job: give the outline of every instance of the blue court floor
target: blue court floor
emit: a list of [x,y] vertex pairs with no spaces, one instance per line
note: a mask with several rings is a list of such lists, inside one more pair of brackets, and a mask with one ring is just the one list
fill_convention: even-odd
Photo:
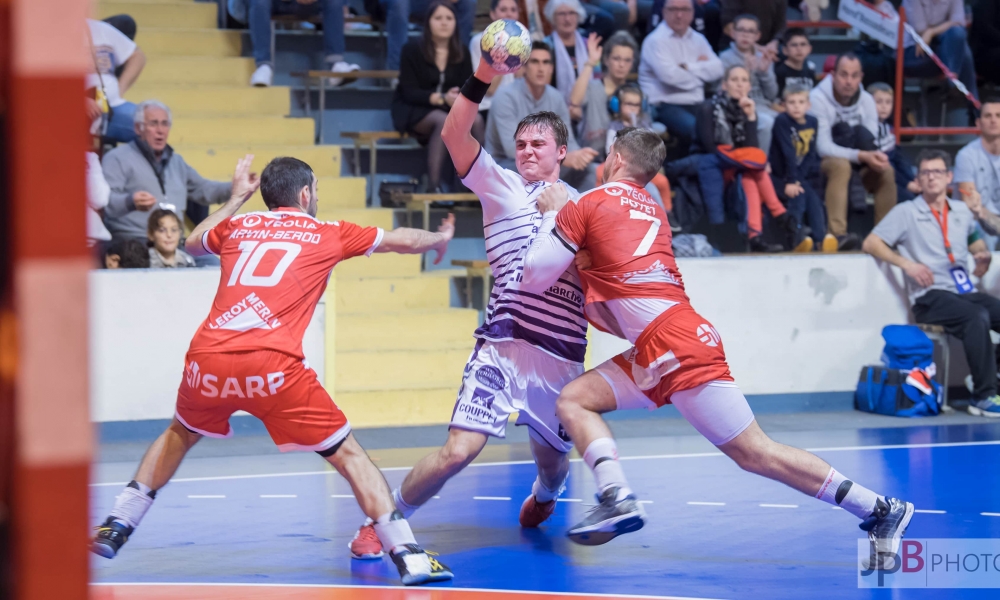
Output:
[[[594,501],[594,483],[584,464],[574,461],[568,487],[552,519],[537,530],[521,530],[516,517],[534,478],[534,465],[522,461],[476,463],[460,474],[409,520],[421,545],[438,553],[457,575],[451,587],[469,589],[710,598],[998,598],[1000,590],[859,590],[856,541],[863,536],[853,516],[771,481],[745,473],[705,443],[645,438],[623,441],[623,465],[633,487],[645,504],[650,523],[642,530],[598,547],[582,547],[569,542],[564,533]],[[302,456],[291,463],[270,455],[259,461],[274,468],[237,471],[254,457],[212,458],[211,468],[193,466],[161,491],[143,523],[116,559],[92,558],[94,589],[113,583],[294,584],[322,586],[397,586],[399,580],[390,560],[358,561],[349,558],[347,546],[363,517],[346,482],[318,458]],[[774,437],[811,449],[846,475],[871,489],[912,501],[918,510],[907,533],[907,538],[1000,538],[1000,430],[996,424],[966,424],[953,426],[863,429],[851,433],[810,431]],[[127,478],[108,480],[106,471],[91,488],[93,522],[101,521]],[[383,469],[391,486],[401,482],[409,467]]]

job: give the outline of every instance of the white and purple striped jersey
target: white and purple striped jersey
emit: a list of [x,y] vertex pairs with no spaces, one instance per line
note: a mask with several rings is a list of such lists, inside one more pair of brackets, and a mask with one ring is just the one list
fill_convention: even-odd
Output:
[[[537,209],[537,197],[549,184],[545,182],[529,182],[517,173],[499,166],[486,150],[482,149],[462,182],[480,198],[484,215],[484,229],[487,257],[495,280],[483,324],[475,331],[475,337],[492,341],[521,340],[563,360],[579,363],[585,361],[587,322],[583,312],[583,294],[575,267],[571,267],[543,294],[533,294],[520,289],[524,258],[543,218]],[[580,194],[564,182],[574,201]]]

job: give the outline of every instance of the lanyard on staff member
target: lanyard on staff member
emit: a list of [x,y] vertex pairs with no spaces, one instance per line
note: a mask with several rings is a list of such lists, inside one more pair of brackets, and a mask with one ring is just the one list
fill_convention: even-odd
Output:
[[946,197],[941,213],[928,205],[936,221],[939,225],[943,236],[945,250],[951,265],[949,271],[954,281],[956,287],[957,293],[964,294],[972,292],[974,288],[964,265],[956,264],[951,244],[948,235],[948,223],[949,205]]

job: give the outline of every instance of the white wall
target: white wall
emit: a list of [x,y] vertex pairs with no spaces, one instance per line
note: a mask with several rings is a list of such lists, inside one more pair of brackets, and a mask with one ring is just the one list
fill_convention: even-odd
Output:
[[[219,269],[181,269],[177,270],[145,270],[93,271],[90,275],[90,369],[91,419],[97,422],[171,418],[184,367],[184,357],[194,333],[208,314],[219,280]],[[318,374],[320,381],[324,381],[324,332],[325,304],[321,301],[308,328],[304,341],[304,351],[308,361]]]
[[[746,394],[773,394],[854,390],[861,365],[878,364],[883,345],[882,326],[909,322],[908,303],[902,288],[902,273],[896,268],[878,265],[871,257],[860,255],[831,255],[682,259],[678,261],[689,295],[696,310],[716,327],[722,338],[733,376]],[[627,342],[593,330],[589,367],[629,347]],[[1000,255],[994,254],[994,265],[984,278],[982,290],[1000,293]],[[952,375],[967,373],[959,345],[953,344]]]

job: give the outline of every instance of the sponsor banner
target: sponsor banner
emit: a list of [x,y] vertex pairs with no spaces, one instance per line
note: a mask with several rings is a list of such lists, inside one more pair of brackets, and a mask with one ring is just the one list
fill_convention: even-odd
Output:
[[893,49],[897,48],[897,41],[899,22],[898,15],[891,17],[883,14],[877,10],[869,3],[862,0],[840,0],[838,19],[850,25],[874,39]]

